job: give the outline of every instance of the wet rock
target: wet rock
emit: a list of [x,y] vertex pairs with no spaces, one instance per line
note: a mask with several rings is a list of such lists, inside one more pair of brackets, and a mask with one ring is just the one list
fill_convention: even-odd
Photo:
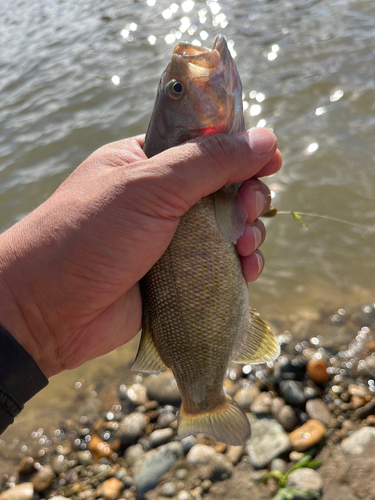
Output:
[[327,372],[327,363],[322,359],[311,359],[308,363],[306,367],[306,371],[309,375],[313,381],[319,384],[324,384],[330,381],[330,376]]
[[226,454],[230,461],[235,465],[239,462],[245,451],[245,450],[244,446],[239,445],[241,446],[230,446],[228,449],[227,454]]
[[302,357],[298,357],[288,356],[283,355],[280,359],[276,361],[274,369],[274,375],[275,381],[279,383],[283,380],[294,380],[301,379],[304,373],[306,365],[306,361]]
[[95,460],[98,460],[105,457],[109,457],[113,455],[113,451],[109,443],[103,441],[97,434],[93,434],[90,441],[88,443],[88,449],[91,453]]
[[277,421],[272,418],[263,418],[259,419],[250,414],[248,416],[252,430],[252,435],[246,444],[246,449],[251,463],[255,469],[261,469],[267,466],[273,459],[290,450],[291,446],[289,439],[283,428]]
[[139,437],[141,437],[145,430],[149,422],[149,420],[147,416],[141,413],[133,412],[127,416],[122,419],[119,425],[119,433],[122,443],[126,445],[130,445],[135,443]]
[[354,432],[348,437],[341,442],[341,447],[345,453],[349,455],[356,456],[360,455],[364,452],[366,447],[371,441],[375,435],[375,429],[371,427],[364,427]]
[[313,493],[309,496],[304,495],[303,498],[309,500],[316,500],[316,493],[321,494],[323,486],[323,482],[321,477],[318,472],[312,469],[308,468],[300,468],[290,473],[287,480],[286,486],[294,489],[302,493]]
[[126,395],[128,399],[132,402],[134,406],[144,405],[147,401],[147,393],[146,389],[143,385],[139,383],[136,383],[127,388]]
[[25,482],[17,485],[5,491],[1,495],[1,500],[33,500],[34,496],[34,488],[33,483],[29,482]]
[[161,414],[160,414],[156,422],[159,427],[163,429],[169,427],[171,423],[175,421],[177,419],[176,415],[171,412],[166,412]]
[[175,496],[177,490],[176,485],[172,482],[167,482],[162,486],[161,493],[162,496],[171,498],[171,497]]
[[57,453],[65,456],[69,455],[72,451],[72,446],[69,440],[64,440],[57,446],[56,451]]
[[184,453],[187,454],[193,446],[197,443],[197,439],[192,435],[181,439],[181,444],[183,447]]
[[86,450],[84,451],[78,451],[77,454],[77,458],[78,464],[85,466],[89,465],[91,463],[92,459],[92,455],[90,451]]
[[140,444],[135,444],[137,445],[130,446],[125,452],[124,457],[129,467],[133,467],[136,462],[139,458],[145,454],[145,450],[144,449]]
[[244,410],[249,410],[250,406],[254,401],[254,400],[260,393],[259,388],[254,385],[250,385],[252,386],[244,387],[242,388],[237,391],[234,397],[234,399],[240,407]]
[[191,500],[192,498],[190,494],[186,491],[185,490],[181,490],[178,495],[177,500]]
[[348,393],[352,396],[357,396],[365,399],[368,394],[368,392],[365,387],[360,386],[355,384],[350,384],[348,387]]
[[318,392],[315,388],[311,387],[305,387],[304,389],[305,399],[308,400],[313,399],[318,397]]
[[188,453],[186,459],[188,463],[193,464],[207,464],[210,460],[212,456],[216,454],[215,450],[209,446],[202,444],[195,444]]
[[181,402],[181,397],[178,388],[177,384],[173,376],[172,372],[167,371],[162,373],[157,376],[150,376],[147,386],[147,391],[149,399],[154,399],[160,402],[161,405],[166,404],[176,406],[180,406]]
[[313,399],[306,402],[306,412],[309,418],[322,422],[325,426],[329,426],[329,424],[332,418],[332,415],[322,400],[318,399]]
[[179,457],[183,456],[183,449],[181,444],[177,442],[172,442],[161,446],[144,454],[143,456],[138,459],[134,466],[134,479],[137,491],[138,497],[143,498],[146,492],[152,489],[156,486],[162,475],[166,473]]
[[113,477],[106,480],[98,486],[96,492],[98,497],[102,497],[105,500],[116,500],[120,498],[123,487],[123,483],[115,477]]
[[289,434],[289,438],[291,442],[294,449],[301,452],[309,449],[316,444],[321,441],[324,435],[325,427],[323,423],[317,420],[308,420],[307,422],[297,429]]
[[51,464],[54,471],[57,475],[64,472],[68,469],[68,460],[62,455],[56,455],[52,457]]
[[19,475],[29,475],[35,472],[35,462],[33,458],[28,456],[25,456],[20,462],[18,466],[18,471]]
[[152,432],[149,437],[151,445],[151,446],[155,448],[162,445],[166,443],[174,436],[174,432],[172,429],[168,428],[163,428],[165,429],[159,429]]
[[281,408],[286,404],[284,399],[279,397],[276,397],[272,399],[271,408],[271,412],[274,417],[277,418],[277,416]]
[[287,380],[280,383],[280,392],[286,403],[294,406],[298,406],[304,404],[306,400],[305,396],[302,382],[291,380]]
[[355,410],[355,417],[363,419],[370,415],[373,415],[375,412],[375,397],[374,399],[364,406]]
[[250,411],[258,415],[266,414],[271,412],[271,407],[272,399],[268,392],[263,392],[258,395],[255,398],[253,402],[250,407]]
[[52,482],[55,477],[55,473],[50,465],[46,465],[40,469],[31,479],[34,486],[34,490],[38,492],[42,492],[51,486]]
[[185,469],[177,469],[175,473],[175,478],[180,481],[184,481],[187,477],[188,475],[188,471]]
[[298,417],[297,416],[294,410],[291,406],[287,405],[286,405],[282,407],[278,413],[277,417],[277,421],[282,425],[284,429],[288,432],[292,431],[299,423]]

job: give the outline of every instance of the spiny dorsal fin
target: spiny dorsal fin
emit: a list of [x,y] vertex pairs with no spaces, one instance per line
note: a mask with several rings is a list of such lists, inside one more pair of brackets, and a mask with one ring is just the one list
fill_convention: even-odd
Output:
[[243,234],[245,227],[247,216],[247,211],[238,194],[238,185],[234,184],[228,184],[213,194],[215,215],[216,221],[221,232],[227,239],[233,243],[236,243],[237,239]]
[[152,333],[149,322],[149,318],[145,301],[143,303],[142,335],[136,358],[131,369],[152,373],[159,373],[167,370],[168,368],[159,356],[155,346]]
[[244,332],[235,356],[233,361],[239,363],[253,364],[274,361],[280,355],[280,347],[276,338],[269,328],[267,324],[261,319],[256,311],[250,311],[250,316],[248,326]]

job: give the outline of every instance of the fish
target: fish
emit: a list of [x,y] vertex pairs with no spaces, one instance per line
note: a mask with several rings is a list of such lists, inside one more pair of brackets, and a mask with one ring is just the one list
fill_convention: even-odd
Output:
[[[244,231],[247,213],[238,195],[239,185],[227,185],[218,191],[200,200],[182,216],[174,236],[166,251],[140,282],[143,304],[142,333],[138,352],[132,369],[156,374],[171,368],[180,391],[182,402],[178,416],[178,436],[182,438],[191,434],[204,433],[215,437],[218,441],[233,445],[243,444],[250,436],[250,424],[244,412],[222,387],[229,362],[246,363],[262,363],[275,360],[280,353],[278,341],[267,325],[249,305],[248,288],[242,273],[240,261],[234,245]],[[149,158],[198,136],[219,133],[237,133],[245,130],[242,102],[242,86],[240,77],[224,36],[217,35],[211,50],[185,42],[177,43],[170,61],[160,80],[155,104],[145,139],[144,151]]]

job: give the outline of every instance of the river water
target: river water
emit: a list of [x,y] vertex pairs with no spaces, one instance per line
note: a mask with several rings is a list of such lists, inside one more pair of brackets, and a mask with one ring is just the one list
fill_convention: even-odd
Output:
[[[276,132],[284,159],[283,170],[266,181],[274,195],[273,204],[281,211],[300,211],[344,219],[367,229],[316,218],[303,217],[313,231],[308,231],[290,215],[279,215],[267,221],[267,239],[262,248],[267,264],[262,276],[250,289],[251,303],[267,319],[292,318],[298,308],[337,308],[352,304],[369,304],[374,301],[375,243],[375,0],[235,0],[227,1],[107,0],[1,0],[0,9],[0,229],[5,230],[46,199],[69,174],[94,150],[106,143],[145,132],[153,105],[158,80],[169,59],[173,46],[179,39],[210,46],[216,34],[224,33],[229,41],[243,82],[246,126],[267,126]],[[73,397],[77,381],[85,379],[87,384],[99,377],[118,377],[137,348],[135,343],[80,369],[53,378],[48,388],[30,402],[18,423],[5,437],[29,426],[44,427],[68,406]]]

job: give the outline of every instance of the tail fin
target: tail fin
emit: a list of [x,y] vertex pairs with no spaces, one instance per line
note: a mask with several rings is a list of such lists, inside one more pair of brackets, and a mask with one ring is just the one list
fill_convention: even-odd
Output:
[[250,438],[251,431],[249,421],[245,414],[233,399],[226,395],[226,400],[224,404],[210,412],[197,414],[187,414],[182,404],[179,413],[178,437],[182,438],[189,435],[199,433],[205,433],[214,436],[218,441],[233,445],[241,445]]

